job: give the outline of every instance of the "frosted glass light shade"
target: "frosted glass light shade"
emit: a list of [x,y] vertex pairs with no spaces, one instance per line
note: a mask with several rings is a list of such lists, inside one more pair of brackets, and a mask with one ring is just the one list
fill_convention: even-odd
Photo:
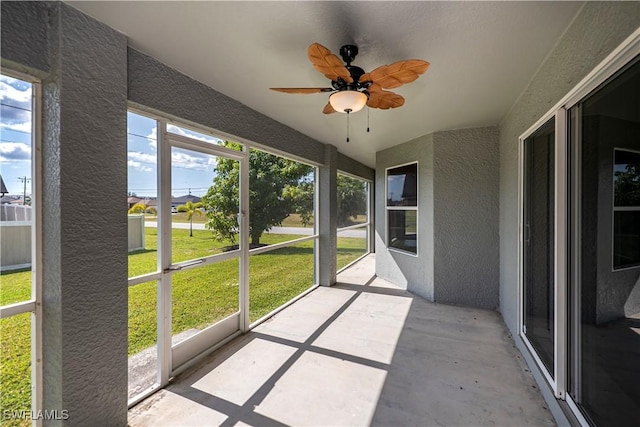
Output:
[[329,101],[335,111],[343,113],[352,113],[360,111],[366,104],[367,100],[367,96],[361,92],[353,90],[345,90],[334,93],[330,96]]

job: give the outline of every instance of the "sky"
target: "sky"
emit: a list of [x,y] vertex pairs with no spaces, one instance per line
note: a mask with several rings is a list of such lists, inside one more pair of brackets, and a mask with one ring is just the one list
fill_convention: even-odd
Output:
[[[31,179],[31,131],[32,89],[30,83],[4,76],[0,76],[0,173],[10,194],[23,195],[24,185],[20,178]],[[26,194],[31,195],[31,182],[28,180]]]
[[[32,195],[31,146],[32,88],[30,83],[0,75],[0,172],[10,195],[22,195],[24,190],[23,177],[27,178],[26,195]],[[129,112],[127,118],[128,191],[143,197],[157,197],[157,125],[155,120]],[[217,157],[193,151],[174,147],[171,154],[172,160],[172,196],[179,197],[190,193],[197,196],[205,195],[212,183]],[[168,132],[215,144],[221,143],[220,139],[184,128],[169,124],[167,128]]]
[[[157,197],[157,125],[155,120],[130,112],[127,117],[128,157],[128,192],[133,193],[140,197]],[[172,196],[177,197],[189,194],[200,196],[204,195],[213,182],[214,174],[213,170],[216,164],[216,157],[195,151],[173,147],[171,155],[171,180]],[[220,143],[222,140],[207,135],[169,124],[167,130],[172,133],[215,144]]]
[[[26,195],[30,197],[34,183],[31,170],[32,100],[32,84],[0,74],[0,172],[10,195],[22,195],[24,190],[24,177],[27,179]],[[127,120],[128,193],[133,193],[140,197],[157,197],[157,138],[158,126],[156,120],[128,111]],[[188,195],[203,196],[213,182],[216,157],[193,150],[171,147],[171,188],[173,198]],[[166,129],[169,133],[183,136],[213,144],[221,144],[222,140],[184,127],[168,124]]]

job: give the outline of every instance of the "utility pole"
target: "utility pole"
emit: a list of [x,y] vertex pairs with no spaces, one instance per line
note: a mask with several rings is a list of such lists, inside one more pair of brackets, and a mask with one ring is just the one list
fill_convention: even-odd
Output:
[[26,176],[22,177],[18,177],[18,180],[24,184],[23,195],[23,206],[26,205],[26,189],[27,183],[31,181],[31,178],[27,178]]

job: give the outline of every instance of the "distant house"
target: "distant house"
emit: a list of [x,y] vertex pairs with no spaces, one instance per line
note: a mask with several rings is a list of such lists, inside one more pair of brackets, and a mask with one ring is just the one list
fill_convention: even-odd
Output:
[[4,197],[8,192],[7,188],[1,175],[0,176],[0,197]]
[[157,198],[153,197],[142,198],[135,196],[128,196],[127,201],[128,209],[130,209],[135,205],[139,203],[141,203],[148,207],[156,207],[157,205]]
[[157,198],[145,198],[140,200],[140,202],[144,204],[148,207],[157,207]]
[[133,206],[141,201],[141,199],[135,196],[131,196],[127,198],[128,209],[131,209]]
[[[128,209],[130,209],[136,204],[141,203],[149,207],[158,207],[158,199],[154,197],[149,197],[143,198],[135,196],[128,196],[127,201]],[[171,206],[172,208],[172,212],[175,212],[175,210],[178,206],[183,205],[190,201],[193,203],[197,203],[201,201],[201,197],[189,194],[181,196],[172,198]],[[5,202],[3,198],[3,203],[15,203],[17,202],[12,200]]]
[[24,205],[24,201],[22,196],[14,195],[3,195],[0,199],[0,204],[9,204],[20,205]]
[[182,196],[178,197],[174,197],[172,200],[172,206],[178,207],[177,206],[185,204],[187,201],[191,201],[192,203],[196,203],[201,201],[200,197],[189,194]]

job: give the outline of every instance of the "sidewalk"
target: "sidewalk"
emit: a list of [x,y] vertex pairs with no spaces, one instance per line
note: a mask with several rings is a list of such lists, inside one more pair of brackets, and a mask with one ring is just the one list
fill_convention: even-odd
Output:
[[[284,234],[301,235],[305,236],[313,234],[313,228],[295,227],[273,227],[266,233],[275,234]],[[366,234],[365,229],[358,229],[356,230],[346,230],[338,233],[338,237],[365,238]],[[190,223],[172,222],[172,228],[179,229],[190,229]],[[206,230],[205,224],[199,223],[193,223],[193,230]],[[153,228],[157,228],[157,222],[145,221],[145,227]]]

